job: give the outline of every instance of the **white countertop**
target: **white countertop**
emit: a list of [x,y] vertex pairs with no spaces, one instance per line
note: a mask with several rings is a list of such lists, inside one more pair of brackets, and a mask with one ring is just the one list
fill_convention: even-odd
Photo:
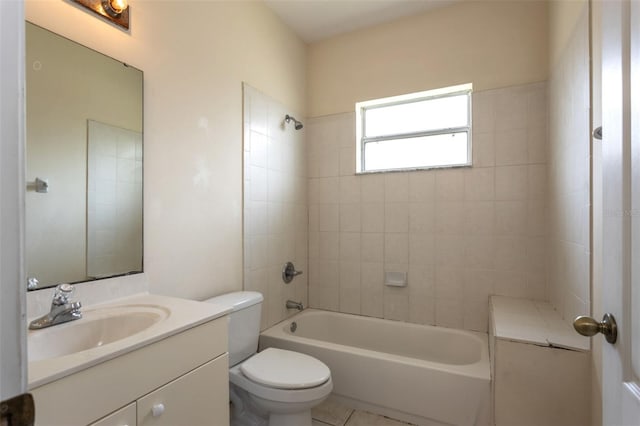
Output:
[[[107,303],[83,307],[81,311],[89,311],[93,309],[111,307],[119,307],[125,305],[149,305],[168,308],[169,313],[167,317],[146,329],[128,337],[101,346],[64,356],[38,361],[28,362],[28,388],[32,389],[137,349],[225,315],[231,312],[231,308],[212,303],[206,303],[164,296],[145,294],[139,294],[111,301]],[[29,331],[29,333],[47,333],[47,328],[41,330]],[[52,326],[59,327],[72,326],[73,322]]]
[[544,346],[548,346],[580,351],[587,351],[591,348],[589,338],[579,335],[568,322],[564,321],[556,310],[547,302],[538,301],[500,296],[490,296],[490,309],[493,320],[493,333],[495,338]]

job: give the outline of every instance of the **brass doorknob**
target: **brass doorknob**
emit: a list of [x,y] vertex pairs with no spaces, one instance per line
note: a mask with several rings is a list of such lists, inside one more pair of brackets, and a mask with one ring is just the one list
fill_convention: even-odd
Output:
[[616,342],[617,338],[617,325],[613,315],[606,313],[603,317],[602,321],[598,322],[593,318],[586,316],[580,316],[576,317],[573,323],[575,329],[579,334],[590,337],[598,333],[602,333],[608,342],[612,344]]

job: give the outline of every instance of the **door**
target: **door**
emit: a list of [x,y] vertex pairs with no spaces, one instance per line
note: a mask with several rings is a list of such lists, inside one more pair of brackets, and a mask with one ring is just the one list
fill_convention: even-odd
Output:
[[640,419],[640,0],[635,0],[602,1],[602,110],[603,222],[603,290],[602,301],[604,311],[613,314],[618,324],[618,338],[616,343],[610,344],[603,339],[603,425],[640,425]]
[[0,407],[0,414],[6,414],[7,407],[17,406],[7,400],[25,391],[26,385],[26,327],[23,316],[26,296],[22,263],[23,220],[24,180],[24,9],[23,0],[7,1],[0,0],[0,400],[5,400]]

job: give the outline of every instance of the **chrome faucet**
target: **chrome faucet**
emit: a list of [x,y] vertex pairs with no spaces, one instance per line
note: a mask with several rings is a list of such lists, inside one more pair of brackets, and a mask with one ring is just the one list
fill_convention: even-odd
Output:
[[56,287],[49,312],[41,317],[36,319],[29,324],[29,329],[40,329],[82,318],[82,313],[80,312],[81,302],[69,302],[74,292],[74,287],[69,284],[62,284]]
[[291,300],[287,300],[286,303],[286,308],[289,309],[296,309],[300,311],[302,311],[304,308],[303,304],[300,302],[296,302]]

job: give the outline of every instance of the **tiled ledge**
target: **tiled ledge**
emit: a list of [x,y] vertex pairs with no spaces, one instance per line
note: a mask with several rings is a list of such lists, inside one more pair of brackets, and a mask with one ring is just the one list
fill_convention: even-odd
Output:
[[587,351],[591,348],[589,338],[580,335],[565,321],[561,317],[557,311],[547,302],[498,296],[490,296],[490,311],[492,332],[496,339],[508,340],[517,342],[533,344],[540,346],[556,347],[579,351]]

